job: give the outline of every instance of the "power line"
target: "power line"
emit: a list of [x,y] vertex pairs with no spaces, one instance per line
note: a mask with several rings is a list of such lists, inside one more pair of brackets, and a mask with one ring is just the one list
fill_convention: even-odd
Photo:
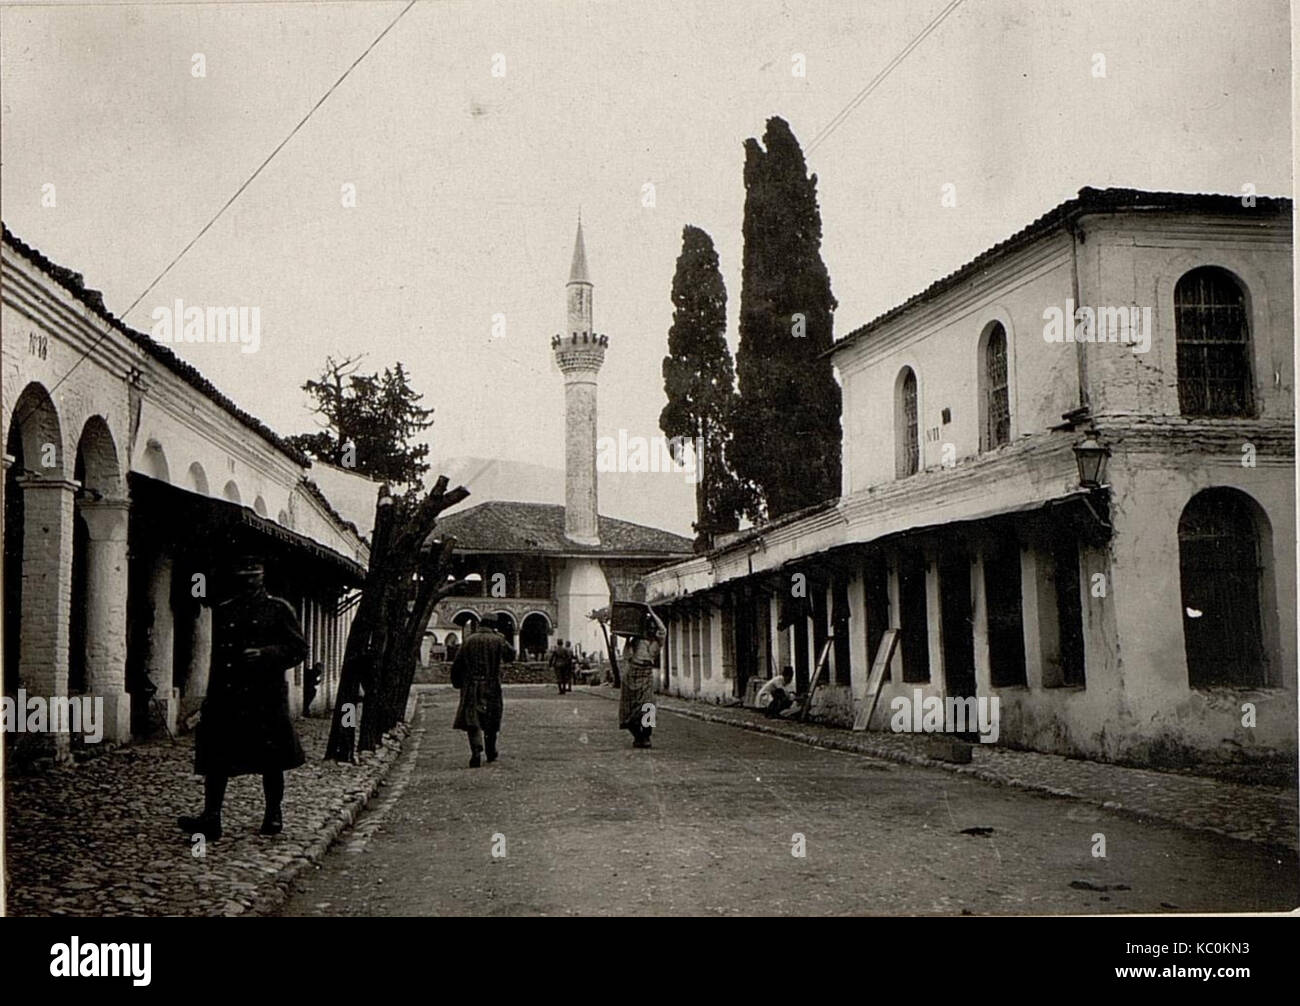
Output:
[[952,13],[960,6],[963,0],[953,0],[899,53],[879,72],[875,75],[869,83],[814,136],[805,149],[805,153],[810,153],[833,133],[845,120],[914,49],[922,42]]
[[[120,316],[124,324],[128,315],[142,301],[179,261],[208,231],[225,211],[230,207],[272,160],[302,128],[312,116],[360,63],[418,1],[409,0],[406,6],[374,39],[251,174],[189,242],[154,279]],[[59,379],[50,389],[49,394],[53,393],[102,342],[108,336],[106,330]],[[38,405],[16,422],[20,425],[27,420]]]
[[198,233],[175,257],[123,313],[124,319],[190,249],[213,225],[280,151],[301,129],[315,112],[342,83],[351,72],[413,6],[418,0],[409,0],[408,4],[370,44],[344,72],[289,133],[264,160]]

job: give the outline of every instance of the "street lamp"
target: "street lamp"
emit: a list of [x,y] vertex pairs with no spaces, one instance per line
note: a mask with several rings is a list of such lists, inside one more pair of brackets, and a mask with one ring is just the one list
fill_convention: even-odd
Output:
[[1104,483],[1106,473],[1107,461],[1111,453],[1109,447],[1103,445],[1098,441],[1099,431],[1094,426],[1085,432],[1085,440],[1073,446],[1079,475],[1079,486],[1088,489],[1100,488]]

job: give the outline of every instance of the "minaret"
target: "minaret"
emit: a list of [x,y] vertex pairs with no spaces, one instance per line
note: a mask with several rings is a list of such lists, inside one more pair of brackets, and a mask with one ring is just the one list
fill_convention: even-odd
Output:
[[597,336],[593,327],[592,285],[588,273],[582,225],[579,219],[566,291],[568,325],[564,332],[553,337],[552,346],[556,362],[565,379],[566,437],[565,535],[574,543],[598,546],[596,459],[597,381],[608,341],[606,336]]
[[[596,445],[597,378],[609,340],[593,331],[592,286],[588,273],[582,226],[579,218],[566,294],[567,330],[551,339],[554,356],[565,382],[565,538],[579,546],[598,546]],[[587,618],[589,613],[610,603],[610,588],[598,555],[577,554],[565,558],[556,579],[557,634],[589,652],[602,652],[605,644],[598,623]]]

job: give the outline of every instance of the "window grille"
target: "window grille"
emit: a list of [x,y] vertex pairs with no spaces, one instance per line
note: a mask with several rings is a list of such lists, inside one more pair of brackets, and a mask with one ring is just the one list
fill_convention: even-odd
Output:
[[1001,323],[995,323],[986,343],[985,358],[986,419],[984,434],[984,449],[988,450],[1008,442],[1010,438],[1010,417],[1006,333]]
[[1176,350],[1180,412],[1188,416],[1225,417],[1254,415],[1254,400],[1249,335],[1244,291],[1229,272],[1216,267],[1202,267],[1185,274],[1175,288]]

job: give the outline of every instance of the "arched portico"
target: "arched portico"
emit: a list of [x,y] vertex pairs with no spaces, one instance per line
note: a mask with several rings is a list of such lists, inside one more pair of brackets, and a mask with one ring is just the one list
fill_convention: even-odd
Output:
[[513,615],[508,610],[497,610],[492,613],[497,623],[497,630],[511,647],[517,648],[517,624]]
[[550,638],[552,631],[552,625],[545,613],[538,611],[532,611],[525,615],[520,624],[519,643],[521,654],[525,652],[532,654],[545,654],[550,644]]
[[[45,387],[34,381],[21,392],[11,412],[5,452],[5,688],[7,694],[24,688],[28,694],[48,699],[68,695],[69,623],[73,544],[74,494],[77,488],[64,456],[62,423],[55,403]],[[23,750],[35,757],[67,758],[69,734],[50,732],[30,734],[8,734],[6,739],[20,738]]]
[[70,615],[69,693],[86,693],[103,700],[103,740],[119,742],[130,738],[130,698],[126,691],[125,674],[127,643],[128,523],[129,510],[120,455],[106,420],[94,415],[85,422],[78,443],[73,474],[82,487],[76,498],[72,564],[72,603]]

